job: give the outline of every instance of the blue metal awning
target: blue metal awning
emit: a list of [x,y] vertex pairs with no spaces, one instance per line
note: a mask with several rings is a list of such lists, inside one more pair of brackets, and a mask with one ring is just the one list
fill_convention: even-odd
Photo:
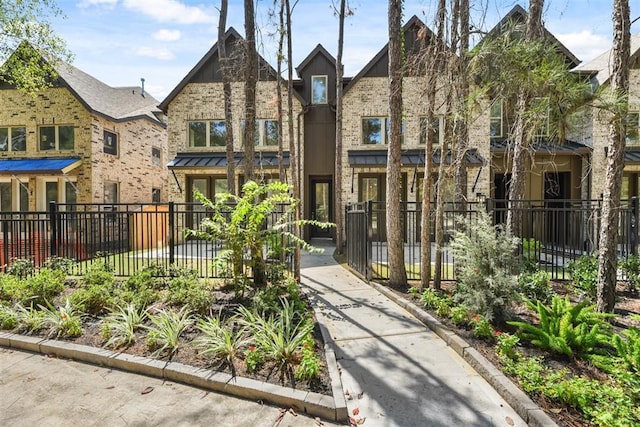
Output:
[[66,173],[76,168],[81,163],[81,159],[76,156],[71,158],[44,158],[22,159],[4,159],[0,160],[0,174],[55,174]]

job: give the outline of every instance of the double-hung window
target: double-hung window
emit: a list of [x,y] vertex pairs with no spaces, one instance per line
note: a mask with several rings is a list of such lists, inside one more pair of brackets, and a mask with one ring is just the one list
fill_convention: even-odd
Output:
[[636,111],[627,113],[626,132],[626,144],[635,145],[640,142],[640,112]]
[[39,147],[40,151],[47,151],[56,150],[63,151],[74,150],[74,126],[60,126],[56,125],[54,126],[41,126],[39,129]]
[[0,151],[26,151],[26,127],[0,127]]
[[490,138],[498,138],[503,136],[503,105],[502,100],[495,100],[490,107]]

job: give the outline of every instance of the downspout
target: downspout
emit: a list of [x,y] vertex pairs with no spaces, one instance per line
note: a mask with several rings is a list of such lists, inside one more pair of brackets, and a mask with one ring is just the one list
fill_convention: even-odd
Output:
[[301,186],[303,180],[301,176],[301,165],[302,161],[301,156],[301,142],[300,144],[301,136],[301,127],[300,125],[301,121],[301,117],[308,112],[310,108],[309,105],[304,105],[302,111],[298,112],[297,119],[297,139],[296,143],[297,149],[298,161],[296,165],[297,172],[297,176],[299,181],[299,187],[303,187]]

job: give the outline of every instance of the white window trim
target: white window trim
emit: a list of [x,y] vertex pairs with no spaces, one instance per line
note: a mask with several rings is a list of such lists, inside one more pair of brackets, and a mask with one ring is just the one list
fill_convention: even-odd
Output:
[[[311,78],[311,103],[315,105],[323,105],[328,103],[328,90],[329,92],[328,83],[328,76],[326,75],[312,75]],[[323,79],[324,81],[325,93],[325,97],[323,101],[319,102],[315,102],[314,89],[314,83],[313,85],[315,79]]]
[[36,208],[43,211],[49,209],[50,200],[47,200],[46,195],[46,184],[54,181],[57,185],[57,194],[58,198],[57,203],[66,203],[67,198],[66,195],[66,183],[70,183],[77,195],[79,191],[77,187],[77,181],[75,177],[74,178],[64,175],[62,176],[50,176],[38,177],[36,181],[36,193],[38,196],[36,202]]

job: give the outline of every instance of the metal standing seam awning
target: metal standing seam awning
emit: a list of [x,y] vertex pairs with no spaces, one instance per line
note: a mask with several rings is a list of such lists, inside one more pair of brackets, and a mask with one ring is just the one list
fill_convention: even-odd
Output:
[[[387,150],[348,150],[348,159],[350,167],[385,166],[387,163]],[[425,158],[424,149],[411,149],[402,151],[401,158],[401,162],[402,166],[416,166],[425,164]],[[468,149],[466,153],[466,161],[468,165],[473,165],[480,166],[484,164],[484,160],[477,151],[477,149]],[[440,151],[434,150],[433,159],[434,164],[439,164],[441,159]],[[448,152],[445,160],[448,164],[451,160],[451,153]]]
[[[176,157],[167,164],[167,167],[171,169],[182,168],[226,168],[227,164],[226,153],[222,152],[196,153],[193,152],[189,153],[177,153]],[[254,166],[259,167],[278,167],[278,152],[258,151],[254,153]],[[242,165],[244,161],[244,153],[235,152],[234,155],[234,162],[236,166]],[[288,150],[283,153],[283,162],[285,166],[289,166],[290,162],[290,156]]]
[[78,167],[81,163],[81,159],[76,157],[58,158],[6,159],[0,159],[0,174],[10,174],[14,175],[19,174],[66,174]]

